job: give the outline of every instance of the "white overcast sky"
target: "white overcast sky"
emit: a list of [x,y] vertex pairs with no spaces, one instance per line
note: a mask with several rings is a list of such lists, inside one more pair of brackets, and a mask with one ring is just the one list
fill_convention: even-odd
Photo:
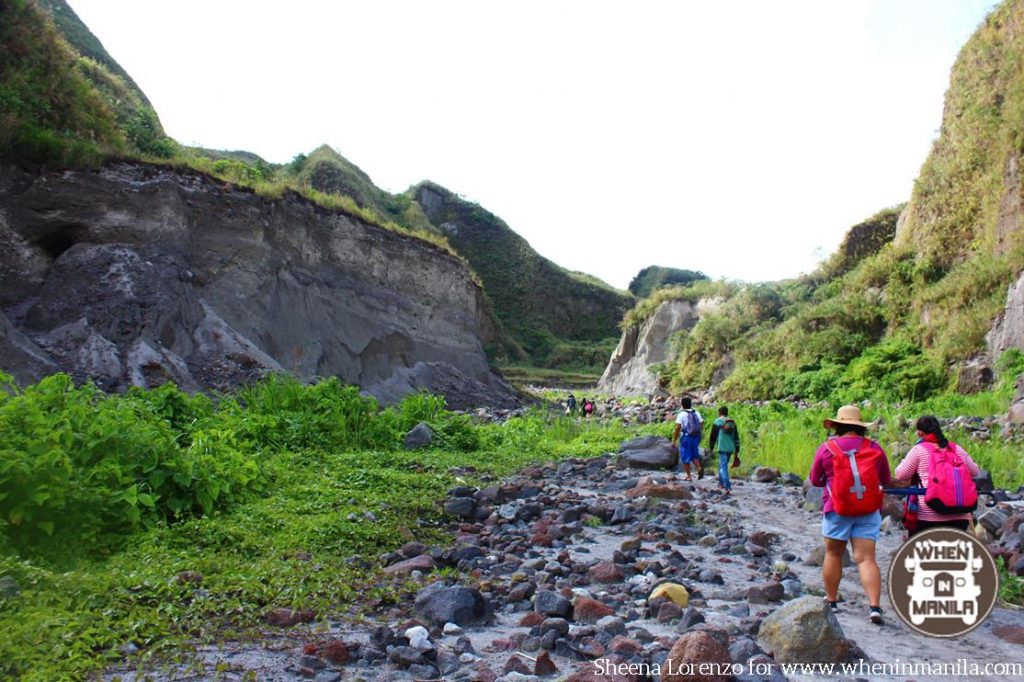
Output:
[[991,0],[651,1],[313,0],[69,0],[71,6],[151,99],[168,133],[182,143],[255,152],[278,163],[327,143],[361,168],[381,187],[396,193],[425,178],[439,183],[499,215],[543,255],[567,268],[589,272],[622,289],[641,268],[653,264],[700,270],[711,276],[762,282],[806,273],[836,247],[849,227],[880,209],[904,201],[938,131],[949,70],[960,48],[994,4]]

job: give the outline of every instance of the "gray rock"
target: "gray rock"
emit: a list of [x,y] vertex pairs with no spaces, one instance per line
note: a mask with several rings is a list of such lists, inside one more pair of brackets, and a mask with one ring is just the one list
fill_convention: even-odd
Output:
[[604,632],[614,636],[625,633],[625,623],[622,619],[616,616],[604,616],[598,620],[595,626],[599,632]]
[[543,614],[560,618],[568,618],[572,612],[572,604],[570,600],[557,593],[549,591],[541,591],[536,594],[535,601],[535,610]]
[[9,576],[0,576],[0,598],[8,599],[13,598],[19,595],[21,591],[21,587],[13,577]]
[[848,662],[856,651],[856,645],[847,639],[835,615],[822,598],[815,596],[806,596],[787,603],[772,613],[761,622],[757,643],[765,652],[772,653],[776,661],[783,663],[818,662]]
[[417,664],[424,664],[427,662],[422,652],[410,646],[396,646],[388,653],[388,660],[398,666],[405,668]]
[[790,486],[801,486],[803,483],[803,478],[797,474],[791,473],[783,473],[780,477],[781,482],[785,485]]
[[997,505],[997,506],[990,508],[979,516],[977,520],[979,524],[995,535],[1000,529],[1010,516],[1009,512],[1003,508]]
[[435,666],[428,664],[421,664],[417,663],[409,666],[408,670],[415,680],[433,680],[438,679],[440,674],[438,670]]
[[669,440],[662,437],[649,436],[626,441],[621,444],[618,459],[620,465],[644,469],[674,469],[678,462],[678,453]]
[[475,518],[477,508],[477,504],[476,500],[470,497],[455,497],[448,499],[445,503],[445,512],[451,515],[464,519],[471,519]]
[[408,450],[413,450],[431,446],[433,439],[433,432],[429,425],[424,422],[420,422],[406,434],[404,441],[404,447]]
[[450,622],[459,625],[465,625],[481,621],[488,616],[487,604],[480,592],[476,589],[463,586],[447,586],[442,583],[435,583],[418,591],[415,600],[415,612],[422,618],[426,619],[431,625],[439,628]]
[[812,486],[808,484],[805,486],[804,499],[804,508],[809,511],[815,511],[820,512],[823,508],[823,487]]
[[729,646],[729,652],[731,660],[735,663],[746,663],[751,657],[764,653],[753,638],[744,636],[736,638]]

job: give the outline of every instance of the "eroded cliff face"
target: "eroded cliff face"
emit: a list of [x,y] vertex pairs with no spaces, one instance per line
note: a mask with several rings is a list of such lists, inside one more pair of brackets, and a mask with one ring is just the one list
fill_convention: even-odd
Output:
[[419,240],[382,230],[289,193],[278,199],[263,197],[193,172],[139,164],[113,163],[99,170],[36,174],[9,167],[0,170],[0,366],[26,383],[57,368],[115,391],[130,385],[152,386],[171,380],[190,390],[230,388],[268,371],[288,371],[303,379],[338,376],[389,403],[416,389],[445,390],[451,406],[514,403],[511,391],[490,371],[480,340],[484,296],[463,262]]
[[653,370],[654,366],[669,359],[671,335],[681,331],[690,329],[698,322],[701,305],[682,300],[663,302],[655,311],[653,315],[642,324],[625,330],[598,384],[599,390],[621,395],[648,395],[658,391],[658,379]]

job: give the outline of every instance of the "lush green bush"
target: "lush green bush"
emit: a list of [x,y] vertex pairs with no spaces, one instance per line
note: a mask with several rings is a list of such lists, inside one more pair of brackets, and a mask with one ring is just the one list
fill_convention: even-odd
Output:
[[203,399],[170,396],[173,387],[147,395],[136,392],[124,397],[107,396],[91,385],[75,387],[67,375],[57,374],[18,393],[7,376],[0,375],[9,392],[0,391],[0,533],[14,548],[56,556],[79,551],[106,551],[121,544],[125,534],[191,513],[209,513],[214,507],[247,498],[259,476],[258,464],[240,449],[237,436],[227,428],[195,419],[187,425],[174,425],[176,416],[188,411],[204,412]]

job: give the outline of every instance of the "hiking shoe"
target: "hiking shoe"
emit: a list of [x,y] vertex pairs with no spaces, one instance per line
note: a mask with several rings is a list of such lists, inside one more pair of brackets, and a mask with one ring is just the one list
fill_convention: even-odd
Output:
[[881,608],[876,606],[877,607],[871,607],[869,614],[869,618],[870,622],[875,624],[880,625],[884,623],[883,613]]
[[827,600],[827,597],[825,600],[830,609],[834,612],[838,610],[838,600],[834,601]]

